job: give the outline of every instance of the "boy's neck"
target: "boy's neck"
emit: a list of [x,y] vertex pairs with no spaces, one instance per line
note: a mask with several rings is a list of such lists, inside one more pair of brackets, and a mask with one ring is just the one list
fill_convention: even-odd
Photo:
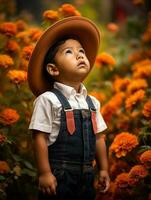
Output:
[[78,94],[80,92],[81,82],[79,83],[71,83],[63,82],[59,82],[61,83],[68,86],[73,87],[76,91]]

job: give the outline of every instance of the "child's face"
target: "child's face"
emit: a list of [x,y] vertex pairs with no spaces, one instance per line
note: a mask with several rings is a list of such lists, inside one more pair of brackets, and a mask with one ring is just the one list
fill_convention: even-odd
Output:
[[61,45],[60,46],[56,54],[54,59],[56,68],[57,68],[59,73],[58,76],[55,77],[56,80],[61,82],[64,83],[68,83],[74,81],[78,81],[80,82],[86,77],[90,70],[90,65],[89,61],[86,56],[85,52],[79,41],[72,39],[68,39]]

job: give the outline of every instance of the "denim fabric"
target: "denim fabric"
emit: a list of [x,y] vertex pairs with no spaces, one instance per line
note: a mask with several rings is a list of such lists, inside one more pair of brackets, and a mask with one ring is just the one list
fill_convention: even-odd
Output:
[[55,169],[53,172],[57,180],[58,185],[57,186],[56,195],[51,196],[47,195],[43,195],[42,193],[39,193],[39,199],[42,200],[94,200],[95,198],[95,190],[93,186],[94,178],[94,172],[92,168],[90,168],[92,169],[84,172],[79,170],[73,171],[75,170],[61,169]]
[[96,144],[96,140],[92,125],[91,116],[91,109],[95,110],[94,106],[90,98],[87,98],[87,101],[89,109],[88,110],[84,109],[80,110],[73,110],[76,130],[71,136],[67,129],[65,110],[71,109],[71,107],[66,99],[60,91],[55,89],[51,92],[54,92],[60,101],[62,105],[61,118],[61,124],[59,134],[55,143],[49,146],[48,149],[49,155],[49,159],[53,174],[56,176],[58,184],[57,187],[57,195],[53,196],[47,196],[40,193],[39,196],[39,200],[65,200],[69,199],[74,200],[95,200],[95,190],[93,185],[94,179],[94,170],[92,166],[92,162],[95,158]]

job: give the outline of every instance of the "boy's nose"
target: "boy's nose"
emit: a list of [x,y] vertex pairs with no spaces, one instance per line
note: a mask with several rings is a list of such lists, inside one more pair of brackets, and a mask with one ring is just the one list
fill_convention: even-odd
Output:
[[77,54],[77,59],[84,58],[83,54],[79,52]]

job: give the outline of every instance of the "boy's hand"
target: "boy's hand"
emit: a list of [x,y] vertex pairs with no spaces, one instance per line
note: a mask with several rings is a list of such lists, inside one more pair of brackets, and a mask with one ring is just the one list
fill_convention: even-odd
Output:
[[55,177],[51,172],[46,172],[48,173],[44,173],[40,175],[39,176],[39,189],[44,193],[46,193],[50,195],[55,195],[56,193],[57,181]]
[[98,182],[99,188],[97,188],[101,191],[99,192],[105,193],[109,188],[110,184],[110,180],[108,172],[105,170],[100,170],[99,173]]

